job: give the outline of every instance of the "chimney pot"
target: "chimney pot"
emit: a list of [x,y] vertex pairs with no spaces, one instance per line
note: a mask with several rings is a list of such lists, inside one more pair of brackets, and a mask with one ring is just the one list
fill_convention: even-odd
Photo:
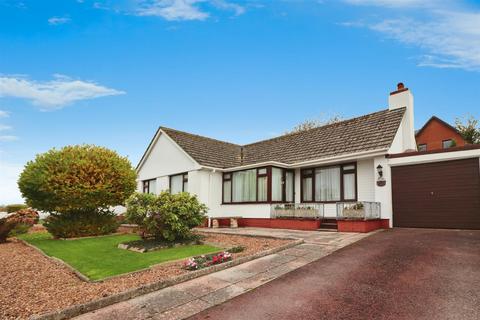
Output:
[[405,88],[404,84],[401,82],[397,84],[397,90],[401,90]]

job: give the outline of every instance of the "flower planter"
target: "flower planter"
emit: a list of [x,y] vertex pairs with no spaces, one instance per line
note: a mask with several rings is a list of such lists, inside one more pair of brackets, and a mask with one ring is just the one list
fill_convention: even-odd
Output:
[[280,218],[284,217],[287,218],[294,218],[298,217],[307,218],[315,218],[316,216],[316,211],[318,210],[310,209],[302,209],[296,208],[298,209],[273,209],[273,213],[275,217]]
[[347,208],[343,209],[343,217],[346,219],[359,219],[359,218],[363,219],[365,216],[365,210],[364,208],[360,209],[350,209]]

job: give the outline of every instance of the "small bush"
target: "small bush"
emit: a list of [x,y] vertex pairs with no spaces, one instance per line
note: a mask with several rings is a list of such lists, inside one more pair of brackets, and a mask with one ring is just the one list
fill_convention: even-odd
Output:
[[16,212],[22,209],[27,209],[28,207],[27,205],[23,204],[9,204],[11,205],[7,205],[5,208],[8,213],[11,213]]
[[131,223],[138,224],[142,230],[142,237],[173,242],[191,238],[192,236],[191,229],[200,225],[204,221],[207,207],[199,202],[196,196],[193,196],[188,193],[171,194],[166,191],[157,196],[150,194],[136,193],[127,200],[127,211],[125,215],[127,220]]
[[245,249],[245,247],[243,246],[236,246],[231,248],[227,251],[230,253],[239,253],[244,251]]
[[5,242],[8,236],[12,236],[12,230],[19,228],[17,231],[21,231],[22,228],[27,230],[39,220],[39,215],[35,210],[29,209],[22,209],[1,219],[0,220],[0,243]]
[[116,231],[119,225],[116,219],[116,215],[108,210],[97,211],[75,212],[61,213],[63,214],[54,213],[52,214],[44,220],[44,227],[56,238],[66,238],[92,236],[103,235],[112,233]]

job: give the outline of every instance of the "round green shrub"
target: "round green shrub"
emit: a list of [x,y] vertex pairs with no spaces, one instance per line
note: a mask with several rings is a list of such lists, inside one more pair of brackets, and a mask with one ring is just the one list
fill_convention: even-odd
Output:
[[131,196],[127,201],[127,211],[125,215],[126,219],[131,223],[138,224],[143,232],[141,237],[148,238],[154,238],[161,241],[167,241],[171,242],[184,240],[192,237],[191,229],[200,225],[205,219],[208,208],[199,202],[196,196],[193,196],[186,192],[182,193],[174,194],[164,191],[158,196],[150,194],[137,193]]
[[128,159],[120,156],[114,151],[101,147],[90,145],[78,145],[76,146],[66,146],[59,150],[53,149],[37,156],[35,160],[28,162],[18,181],[19,188],[28,205],[39,210],[50,212],[51,216],[45,222],[45,227],[55,237],[63,238],[96,235],[109,233],[115,231],[117,224],[114,218],[114,214],[109,211],[110,207],[124,204],[125,200],[136,190],[136,173]]

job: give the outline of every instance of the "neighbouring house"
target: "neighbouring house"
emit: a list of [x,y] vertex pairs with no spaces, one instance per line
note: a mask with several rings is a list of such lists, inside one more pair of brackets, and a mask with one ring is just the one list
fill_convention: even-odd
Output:
[[432,150],[445,149],[456,146],[464,146],[466,142],[456,128],[455,128],[446,122],[435,116],[432,116],[421,129],[416,132],[416,138],[418,151],[428,151]]
[[158,193],[167,189],[174,193],[185,191],[194,194],[209,207],[208,215],[211,221],[228,225],[236,216],[239,227],[248,226],[299,229],[335,228],[341,231],[354,231],[367,232],[375,229],[395,226],[463,228],[480,228],[480,149],[472,146],[458,147],[437,151],[417,152],[414,128],[414,100],[411,91],[401,83],[388,97],[388,108],[369,114],[332,124],[245,145],[230,143],[164,127],[158,129],[138,165],[138,191],[148,193]]

